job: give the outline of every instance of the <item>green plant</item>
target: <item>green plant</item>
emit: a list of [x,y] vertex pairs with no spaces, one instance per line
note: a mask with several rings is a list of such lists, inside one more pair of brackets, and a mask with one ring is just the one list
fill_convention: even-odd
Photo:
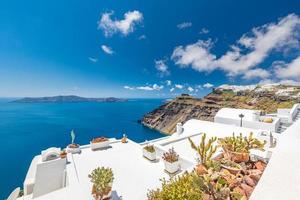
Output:
[[203,191],[207,194],[210,195],[211,199],[216,200],[218,200],[229,199],[230,197],[231,192],[227,181],[221,176],[217,173],[212,173],[214,174],[206,174],[200,177],[198,184],[202,191]]
[[175,152],[174,148],[172,148],[167,151],[169,152],[165,152],[162,157],[165,161],[172,163],[178,161],[179,157],[179,155]]
[[148,199],[149,200],[196,200],[203,199],[203,192],[199,186],[200,177],[193,173],[184,173],[183,175],[167,181],[164,179],[162,179],[162,188],[160,189],[150,190],[147,195]]
[[253,133],[251,132],[248,137],[243,137],[241,133],[240,134],[239,136],[235,136],[234,132],[233,135],[228,137],[223,138],[219,138],[218,143],[219,141],[219,145],[223,147],[225,149],[233,152],[246,153],[250,153],[248,152],[252,149],[258,149],[263,151],[264,146],[266,143],[266,141],[262,142],[259,140],[253,137]]
[[145,146],[144,149],[149,152],[151,153],[155,152],[155,150],[154,145],[149,145],[149,144]]
[[213,137],[208,140],[208,142],[204,141],[206,140],[206,133],[202,134],[201,140],[199,146],[197,146],[189,137],[188,139],[190,143],[192,148],[199,154],[199,158],[198,161],[206,167],[209,167],[210,163],[211,163],[211,159],[213,155],[216,151],[217,150],[217,146],[215,145],[214,147],[213,143],[218,139],[215,137]]
[[95,194],[97,198],[100,197],[100,199],[105,195],[109,193],[111,189],[114,178],[114,176],[111,168],[99,167],[95,169],[94,169],[91,174],[88,175],[88,176],[93,184],[93,194]]

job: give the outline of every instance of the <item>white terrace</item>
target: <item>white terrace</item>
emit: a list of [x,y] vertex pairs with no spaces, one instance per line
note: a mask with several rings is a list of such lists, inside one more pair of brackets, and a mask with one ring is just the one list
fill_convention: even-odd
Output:
[[278,109],[276,113],[263,115],[260,110],[239,109],[231,108],[223,108],[218,111],[214,118],[214,122],[227,124],[237,126],[241,126],[254,129],[258,129],[270,131],[275,132],[282,132],[282,128],[284,131],[286,127],[295,121],[300,115],[300,104],[296,104],[290,109]]
[[[297,199],[298,197],[300,175],[299,171],[300,161],[296,159],[299,154],[300,137],[299,133],[300,127],[300,121],[298,120],[282,134],[272,133],[263,130],[253,129],[219,123],[196,120],[190,120],[182,126],[178,124],[177,132],[170,136],[151,141],[154,145],[159,155],[159,159],[153,163],[145,159],[142,155],[142,149],[145,143],[139,144],[129,140],[128,143],[121,143],[120,140],[110,139],[110,144],[109,148],[95,151],[91,150],[90,145],[81,146],[81,154],[68,154],[66,159],[57,158],[49,161],[42,161],[42,156],[38,155],[33,159],[24,182],[24,196],[17,199],[20,200],[29,200],[33,199],[40,200],[92,200],[91,190],[92,186],[88,177],[92,170],[100,166],[108,167],[112,168],[115,179],[113,185],[113,199],[134,200],[146,199],[148,190],[159,187],[161,178],[168,178],[171,176],[164,171],[164,165],[161,158],[162,153],[173,147],[180,156],[181,170],[177,175],[186,170],[189,171],[193,169],[197,156],[191,148],[187,138],[189,137],[198,144],[202,133],[206,133],[208,138],[213,136],[224,137],[233,133],[247,135],[252,131],[255,136],[268,142],[265,148],[266,152],[252,151],[251,155],[270,161],[259,183],[252,194],[251,199],[285,199],[275,197],[282,197],[281,189],[291,197],[286,199]],[[270,148],[270,141],[273,137],[277,140],[277,144],[276,148]],[[53,148],[51,151],[56,152]]]

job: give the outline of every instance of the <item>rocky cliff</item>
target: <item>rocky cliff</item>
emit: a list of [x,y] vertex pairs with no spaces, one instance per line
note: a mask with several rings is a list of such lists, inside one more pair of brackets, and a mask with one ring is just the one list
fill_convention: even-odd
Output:
[[198,119],[212,121],[215,115],[220,108],[227,107],[237,108],[254,109],[265,111],[267,113],[271,113],[276,112],[277,108],[290,108],[295,103],[300,102],[300,87],[274,84],[270,84],[266,85],[236,86],[224,85],[215,89],[210,93],[201,99],[186,95],[182,95],[164,104],[156,109],[145,115],[141,121],[143,125],[166,134],[174,133],[177,122],[181,122],[183,123],[190,119]]

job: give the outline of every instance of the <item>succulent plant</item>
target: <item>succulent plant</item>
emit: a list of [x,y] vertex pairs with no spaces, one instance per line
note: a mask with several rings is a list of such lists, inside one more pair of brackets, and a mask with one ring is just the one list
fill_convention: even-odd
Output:
[[201,139],[199,146],[197,146],[189,137],[188,139],[190,143],[192,148],[198,153],[199,157],[198,161],[202,164],[208,168],[211,162],[211,159],[213,155],[216,151],[217,150],[217,146],[215,145],[214,147],[213,143],[218,139],[215,137],[213,137],[208,140],[208,142],[206,142],[206,135],[207,134],[203,133]]
[[150,190],[147,195],[148,199],[149,200],[196,200],[203,199],[203,192],[199,186],[198,182],[199,182],[200,177],[193,173],[184,173],[184,174],[168,181],[164,179],[162,179],[162,188],[160,189]]
[[174,148],[170,148],[172,149],[169,149],[169,151],[164,153],[162,157],[165,161],[172,163],[178,161],[179,157],[179,155],[175,152]]
[[219,145],[228,150],[233,152],[248,153],[252,149],[258,149],[263,151],[264,146],[266,143],[266,141],[262,142],[259,140],[253,137],[253,133],[251,132],[248,137],[243,137],[241,133],[240,134],[239,136],[235,136],[234,132],[233,135],[228,137],[223,138],[219,138],[218,143],[219,141]]
[[155,150],[154,145],[151,145],[147,144],[144,148],[145,150],[151,153],[155,152]]
[[114,176],[111,168],[99,167],[95,169],[94,169],[91,174],[88,175],[88,176],[93,184],[93,192],[96,196],[97,198],[100,197],[100,199],[110,191],[111,189],[114,178]]

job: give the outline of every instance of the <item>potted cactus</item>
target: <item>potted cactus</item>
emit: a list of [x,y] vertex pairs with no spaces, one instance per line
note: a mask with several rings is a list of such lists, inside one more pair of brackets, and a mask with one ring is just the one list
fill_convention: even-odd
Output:
[[97,137],[99,138],[95,138],[91,141],[90,142],[91,149],[94,150],[102,148],[105,148],[109,146],[109,139],[104,137]]
[[249,161],[250,157],[249,155],[251,149],[258,149],[263,151],[264,146],[266,143],[266,141],[262,142],[259,140],[255,138],[253,138],[253,133],[251,132],[248,137],[243,137],[241,133],[239,136],[235,136],[234,132],[232,136],[223,138],[219,138],[218,143],[219,141],[219,145],[223,148],[224,152],[224,156],[228,159],[229,159],[235,162],[245,162]]
[[207,134],[203,133],[201,139],[199,146],[197,146],[189,137],[188,139],[191,145],[192,149],[194,149],[197,153],[199,157],[198,159],[197,157],[198,163],[198,164],[196,167],[196,171],[198,175],[201,175],[206,173],[208,168],[210,167],[212,161],[212,157],[215,153],[217,149],[217,148],[216,144],[214,147],[213,143],[218,139],[215,137],[213,137],[208,140],[208,142],[206,142],[206,135]]
[[155,145],[151,145],[147,144],[144,148],[143,146],[143,156],[149,160],[152,161],[156,160],[156,152],[154,146]]
[[172,174],[176,172],[180,169],[179,156],[175,151],[174,148],[169,149],[167,152],[164,153],[162,157],[164,161],[165,169],[168,173]]
[[75,143],[74,140],[75,142],[75,133],[72,129],[71,134],[71,144],[68,145],[66,149],[67,152],[70,153],[74,153],[72,154],[76,153],[80,153],[81,152],[80,145]]
[[88,175],[88,176],[93,184],[92,190],[92,194],[95,200],[100,200],[109,199],[111,196],[112,186],[114,178],[114,176],[111,168],[99,167],[95,169],[94,169],[91,174]]

